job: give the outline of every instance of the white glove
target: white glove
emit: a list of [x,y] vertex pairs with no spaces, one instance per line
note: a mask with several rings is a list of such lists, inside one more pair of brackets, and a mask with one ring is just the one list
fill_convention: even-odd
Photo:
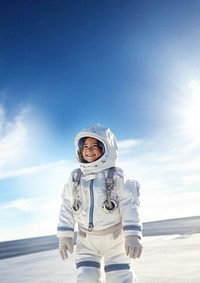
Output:
[[130,235],[132,236],[126,236],[125,239],[125,245],[126,255],[133,259],[140,258],[140,257],[142,253],[143,245],[142,247],[141,241],[139,237],[134,235]]
[[60,237],[59,240],[59,252],[62,259],[63,260],[67,259],[68,257],[68,250],[69,252],[69,253],[73,253],[73,239],[68,237]]

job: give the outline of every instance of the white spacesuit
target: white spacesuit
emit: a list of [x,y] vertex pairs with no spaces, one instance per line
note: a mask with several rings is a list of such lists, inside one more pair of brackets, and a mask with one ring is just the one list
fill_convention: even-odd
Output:
[[[133,274],[130,267],[131,258],[140,257],[142,250],[142,245],[140,241],[142,236],[142,225],[139,215],[139,182],[131,180],[126,180],[122,170],[116,167],[118,149],[115,137],[109,129],[98,124],[89,127],[81,131],[75,139],[75,145],[78,152],[83,143],[86,138],[91,137],[98,141],[98,145],[102,152],[101,157],[92,162],[87,162],[80,158],[80,154],[77,154],[79,159],[80,168],[72,172],[68,182],[65,186],[62,195],[63,201],[60,212],[59,222],[57,230],[57,237],[59,237],[60,246],[60,252],[63,259],[67,258],[67,251],[73,252],[73,245],[72,240],[74,236],[74,229],[76,222],[78,225],[78,237],[76,243],[76,253],[77,283],[88,283],[101,282],[102,258],[107,283],[134,283]],[[111,177],[109,168],[114,168]],[[110,185],[107,184],[110,180]]]

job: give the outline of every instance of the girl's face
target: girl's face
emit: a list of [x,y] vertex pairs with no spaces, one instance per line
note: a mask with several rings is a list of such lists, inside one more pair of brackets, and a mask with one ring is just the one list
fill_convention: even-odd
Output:
[[101,149],[99,148],[97,139],[88,137],[90,138],[86,138],[86,139],[83,146],[83,158],[88,162],[92,162],[96,160],[101,157],[102,153]]

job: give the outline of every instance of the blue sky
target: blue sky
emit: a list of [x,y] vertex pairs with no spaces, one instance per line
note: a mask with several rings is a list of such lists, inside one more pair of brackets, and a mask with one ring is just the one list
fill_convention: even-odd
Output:
[[142,213],[144,221],[188,216],[200,214],[199,202],[200,198],[200,129],[199,125],[200,93],[200,36],[200,1],[179,0],[159,1],[153,0],[133,1],[54,1],[8,1],[1,2],[0,19],[0,199],[0,219],[1,227],[0,240],[31,237],[40,235],[55,234],[62,188],[68,178],[70,171],[78,165],[75,160],[74,138],[78,131],[90,124],[99,123],[110,128],[115,133],[119,143],[119,165],[125,169],[128,177],[136,179],[142,184]]

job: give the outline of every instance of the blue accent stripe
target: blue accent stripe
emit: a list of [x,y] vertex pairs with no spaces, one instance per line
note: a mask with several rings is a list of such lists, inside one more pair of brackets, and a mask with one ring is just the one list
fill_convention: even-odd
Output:
[[93,222],[94,205],[94,195],[93,186],[94,180],[93,178],[90,182],[90,187],[89,185],[90,193],[90,204],[89,219],[89,224],[88,228],[92,228],[94,227]]
[[100,263],[91,261],[82,261],[84,262],[80,262],[76,263],[76,268],[85,267],[89,267],[100,268]]
[[57,231],[74,231],[74,229],[69,227],[67,227],[59,226],[58,228],[57,226]]
[[140,231],[142,231],[142,227],[141,226],[131,225],[127,225],[129,226],[124,226],[123,229],[125,231],[130,230],[134,230],[142,232]]
[[105,272],[108,272],[122,270],[128,270],[130,269],[130,265],[128,264],[110,264],[112,265],[108,265],[104,267]]

